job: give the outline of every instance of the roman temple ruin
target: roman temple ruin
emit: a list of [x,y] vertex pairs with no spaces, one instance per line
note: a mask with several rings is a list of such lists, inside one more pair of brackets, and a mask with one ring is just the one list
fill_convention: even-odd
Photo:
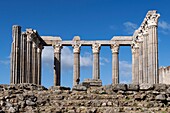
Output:
[[72,40],[63,40],[59,37],[47,36],[40,36],[37,31],[32,29],[27,29],[23,33],[20,26],[14,25],[12,29],[13,31],[12,35],[13,39],[11,51],[11,73],[10,82],[11,84],[28,83],[32,83],[36,84],[41,85],[41,57],[44,46],[53,46],[54,50],[54,86],[60,86],[61,68],[60,70],[61,60],[61,52],[62,46],[72,46],[73,48],[74,59],[73,72],[73,86],[79,84],[80,80],[80,54],[82,46],[91,46],[93,55],[93,72],[92,79],[85,80],[85,82],[89,82],[95,84],[101,85],[102,81],[100,78],[100,62],[99,64],[100,48],[103,46],[110,46],[112,54],[112,84],[119,84],[119,46],[131,46],[132,56],[132,83],[134,84],[149,83],[154,84],[159,82],[160,76],[159,78],[158,61],[158,31],[157,33],[158,20],[160,16],[155,10],[150,10],[146,15],[140,27],[136,30],[134,32],[133,36],[115,36],[110,40],[97,40],[91,41],[85,40],[81,40],[79,36],[75,36]]

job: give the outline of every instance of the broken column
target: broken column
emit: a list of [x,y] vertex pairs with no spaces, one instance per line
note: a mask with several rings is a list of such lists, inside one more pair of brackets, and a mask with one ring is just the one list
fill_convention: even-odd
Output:
[[11,79],[10,83],[15,84],[20,83],[20,48],[21,32],[21,27],[16,25],[15,24],[12,28],[12,33],[13,41],[12,46],[11,59],[12,57],[11,62]]

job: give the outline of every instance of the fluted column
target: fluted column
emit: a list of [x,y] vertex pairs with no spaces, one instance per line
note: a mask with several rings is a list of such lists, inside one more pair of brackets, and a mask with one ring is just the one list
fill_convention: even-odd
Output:
[[112,83],[114,84],[118,84],[119,82],[119,56],[118,58],[119,50],[119,45],[115,44],[113,44],[112,46],[111,44],[112,58]]
[[42,65],[41,67],[42,62],[41,64],[42,55],[42,51],[43,47],[42,45],[39,45],[37,49],[37,84],[40,85],[41,85],[41,69]]
[[32,34],[28,29],[26,33],[27,33],[27,73],[26,78],[27,78],[26,82],[28,83],[32,83],[32,35],[31,37]]
[[32,83],[37,84],[36,80],[37,82],[37,63],[36,65],[37,61],[37,57],[36,59],[37,55],[37,47],[36,42],[33,42],[32,47]]
[[54,86],[60,86],[60,75],[61,77],[60,73],[61,61],[61,51],[62,45],[58,43],[53,45],[54,51]]
[[27,37],[26,33],[22,33],[21,42],[21,49],[22,47],[20,58],[20,62],[21,60],[20,65],[20,75],[21,73],[20,83],[25,83],[26,81],[26,69],[27,63],[26,65],[27,58],[26,57],[27,47],[26,49],[27,44],[26,46],[27,41]]
[[100,64],[99,60],[100,62],[99,57],[100,46],[101,46],[99,43],[96,43],[92,44],[93,60],[93,79],[97,79],[95,80],[100,79]]
[[11,66],[11,71],[12,69],[11,74],[11,80],[12,78],[11,83],[12,83],[16,84],[20,82],[20,48],[21,32],[21,27],[16,25],[15,24],[12,28],[12,32],[13,30],[12,34],[13,38],[12,51]]
[[132,46],[132,83],[134,84],[138,84],[139,82],[139,48],[138,44],[136,44]]
[[149,38],[148,53],[148,64],[149,68],[148,66],[149,76],[148,81],[153,84],[155,83],[159,83],[158,70],[158,38],[157,31],[158,19],[160,15],[155,13],[157,12],[156,11],[152,13],[154,14],[151,15],[150,20],[148,20],[148,26]]
[[148,32],[144,31],[143,36],[143,83],[148,83]]
[[73,80],[73,86],[77,85],[78,83],[79,85],[80,77],[80,50],[81,44],[79,43],[77,43],[71,46],[73,46],[74,59],[73,72],[73,77],[74,75]]
[[137,41],[139,44],[139,84],[143,83],[143,38],[144,37],[140,36],[138,41]]

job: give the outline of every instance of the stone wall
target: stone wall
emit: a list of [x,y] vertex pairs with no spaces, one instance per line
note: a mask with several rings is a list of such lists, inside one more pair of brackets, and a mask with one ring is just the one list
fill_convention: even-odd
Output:
[[166,84],[170,84],[170,66],[166,67],[161,67],[159,70],[159,80],[160,78],[159,82],[162,83]]
[[98,87],[88,87],[80,85],[75,86],[72,90],[66,87],[52,87],[48,89],[42,86],[38,86],[33,84],[20,84],[16,85],[0,85],[0,113],[8,112],[15,113],[13,112],[42,113],[81,113],[110,113],[125,112],[130,113],[143,112],[148,113],[153,112],[166,113],[170,112],[170,85],[160,84],[155,85],[147,84],[136,85],[132,84],[127,85],[125,84],[110,85]]

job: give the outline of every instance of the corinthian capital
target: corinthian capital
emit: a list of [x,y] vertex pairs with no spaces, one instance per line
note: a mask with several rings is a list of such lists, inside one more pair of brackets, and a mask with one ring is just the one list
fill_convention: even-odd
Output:
[[92,49],[93,53],[99,53],[101,45],[102,44],[97,43],[93,43],[92,45]]
[[76,53],[80,53],[80,49],[81,45],[80,43],[77,43],[72,45],[73,49],[73,52]]
[[115,43],[116,44],[112,44],[111,47],[112,54],[113,53],[118,53],[119,51],[119,45]]
[[57,43],[53,45],[54,51],[54,53],[61,53],[62,45],[59,43]]
[[146,18],[147,18],[148,27],[153,26],[157,26],[158,24],[158,20],[160,16],[160,14],[158,14],[156,10],[152,10],[154,11],[148,11]]

